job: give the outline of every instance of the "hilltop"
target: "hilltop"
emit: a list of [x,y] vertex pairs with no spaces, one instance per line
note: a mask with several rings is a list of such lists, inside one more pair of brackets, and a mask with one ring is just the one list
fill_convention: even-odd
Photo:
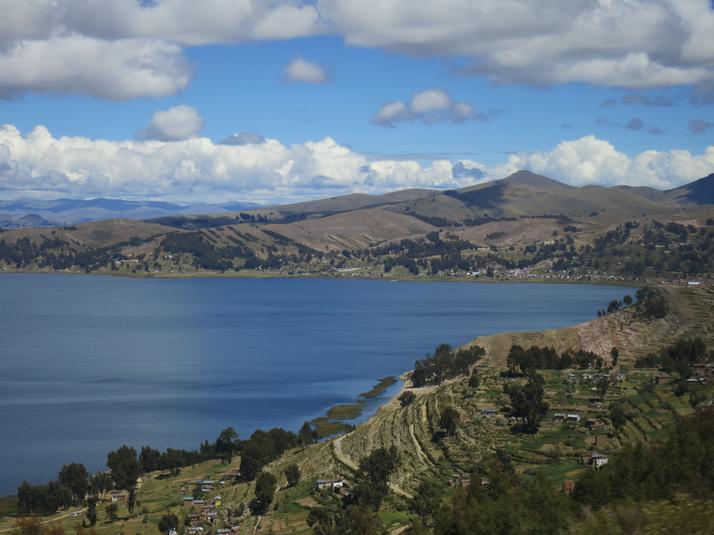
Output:
[[[576,188],[527,171],[520,171],[504,179],[448,191],[414,189],[379,195],[356,194],[276,207],[189,216],[177,214],[148,220],[109,220],[52,228],[30,228],[0,232],[0,267],[5,270],[55,271],[86,271],[133,275],[171,276],[216,273],[239,275],[356,275],[374,277],[434,277],[519,278],[600,280],[709,277],[714,269],[711,252],[714,229],[714,206],[711,196],[714,174],[666,193],[646,188],[584,186]],[[107,232],[107,228],[123,228],[122,233]]]

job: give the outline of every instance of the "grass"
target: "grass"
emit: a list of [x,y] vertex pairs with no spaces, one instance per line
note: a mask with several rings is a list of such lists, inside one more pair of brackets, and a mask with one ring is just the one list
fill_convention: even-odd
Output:
[[367,399],[371,399],[375,398],[379,396],[386,391],[389,387],[393,385],[398,381],[397,377],[390,376],[380,379],[379,381],[372,389],[366,392],[359,394],[359,397]]
[[348,420],[356,418],[361,415],[364,406],[360,403],[353,403],[351,404],[342,404],[331,407],[327,412],[327,418],[334,420]]
[[383,394],[386,390],[397,382],[399,378],[392,376],[381,378],[369,391],[359,394],[358,398],[354,403],[340,404],[335,405],[328,409],[325,415],[317,418],[311,422],[317,432],[319,437],[324,438],[333,436],[346,431],[348,428],[348,422],[361,416],[364,410],[366,400],[374,399]]
[[0,497],[0,518],[14,515],[17,511],[17,498],[14,496],[8,496],[6,497]]

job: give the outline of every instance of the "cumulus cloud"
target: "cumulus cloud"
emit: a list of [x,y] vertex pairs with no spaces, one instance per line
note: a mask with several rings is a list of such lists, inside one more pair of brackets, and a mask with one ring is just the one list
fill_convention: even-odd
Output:
[[[539,85],[578,82],[630,88],[648,88],[692,84],[694,103],[711,103],[714,78],[714,13],[708,0],[606,0],[504,0],[497,2],[410,0],[270,0],[159,0],[148,2],[125,0],[59,0],[47,1],[3,0],[3,16],[0,22],[0,75],[0,93],[7,95],[31,91],[80,92],[113,99],[162,96],[184,88],[190,75],[182,55],[183,47],[324,35],[339,35],[351,46],[378,47],[411,55],[467,58],[466,72],[482,74],[498,82],[522,82]],[[22,72],[16,65],[33,66]],[[137,83],[142,76],[152,83]],[[25,60],[38,60],[38,68]]]
[[447,121],[456,122],[463,122],[469,120],[478,120],[485,121],[491,118],[491,114],[476,111],[473,106],[465,102],[455,101],[442,89],[431,89],[413,94],[409,102],[397,101],[391,101],[384,104],[372,117],[372,122],[382,126],[394,126],[400,122],[417,120],[429,124],[433,124]]
[[691,119],[688,124],[688,128],[691,134],[697,135],[702,133],[714,127],[714,123],[701,119]]
[[627,184],[669,188],[709,174],[714,170],[714,146],[708,146],[701,155],[682,150],[662,151],[651,150],[629,157],[608,142],[591,136],[561,142],[550,151],[512,153],[503,162],[493,165],[466,159],[457,160],[437,159],[427,163],[418,160],[392,159],[375,160],[327,138],[287,146],[276,139],[267,139],[262,143],[218,144],[205,137],[193,137],[178,141],[135,140],[117,141],[97,140],[80,137],[54,137],[45,127],[39,126],[24,136],[12,125],[0,126],[0,190],[5,198],[73,196],[77,197],[106,196],[130,198],[156,198],[178,201],[221,201],[236,199],[275,203],[352,192],[375,193],[413,187],[454,188],[503,177],[520,169],[529,169],[573,185],[596,184]]
[[472,60],[467,72],[486,75],[498,82],[524,82],[538,85],[583,82],[600,85],[636,88],[661,87],[684,84],[696,84],[714,78],[714,46],[711,35],[714,25],[714,13],[708,0],[671,1],[667,0],[612,0],[596,2],[588,0],[504,0],[497,2],[474,2],[470,0],[446,0],[436,3],[430,0],[394,0],[386,4],[380,0],[319,0],[320,13],[329,20],[351,46],[380,47],[416,55],[466,57]]
[[46,40],[24,40],[11,43],[5,50],[0,51],[0,97],[11,97],[29,91],[63,93],[82,93],[117,100],[141,97],[159,97],[172,94],[186,87],[190,78],[190,69],[183,57],[179,46],[161,40],[127,39],[108,41],[82,36],[72,35],[64,37],[53,37]]
[[284,71],[284,75],[287,80],[294,82],[298,82],[314,84],[322,84],[328,81],[329,77],[324,69],[317,63],[308,61],[302,58],[296,58],[287,65]]
[[511,154],[504,164],[495,166],[489,169],[489,175],[504,176],[519,169],[528,169],[577,186],[596,184],[608,186],[623,184],[638,186],[648,186],[661,189],[671,188],[701,177],[706,176],[714,170],[714,146],[708,146],[701,155],[694,155],[686,150],[656,151],[648,150],[631,157],[618,150],[609,142],[590,135],[575,140],[563,141],[550,151]]
[[163,111],[158,111],[154,113],[152,118],[147,127],[137,133],[137,138],[142,139],[165,141],[175,141],[184,140],[198,135],[203,127],[203,119],[195,108],[184,105],[179,105]]
[[187,46],[233,43],[251,40],[284,39],[315,34],[321,26],[316,6],[296,0],[202,0],[160,0],[152,3],[127,0],[57,0],[51,1],[3,0],[0,22],[0,97],[16,96],[29,91],[64,93],[81,93],[114,100],[172,95],[186,87],[192,75],[182,51]]

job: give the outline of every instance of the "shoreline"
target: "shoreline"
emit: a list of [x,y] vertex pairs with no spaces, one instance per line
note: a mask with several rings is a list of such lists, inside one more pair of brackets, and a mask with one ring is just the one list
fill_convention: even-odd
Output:
[[[209,271],[183,274],[178,273],[170,274],[151,274],[99,272],[89,272],[16,270],[8,271],[0,270],[0,276],[7,275],[35,275],[68,276],[76,277],[89,276],[120,278],[135,280],[181,280],[204,279],[239,279],[243,280],[258,279],[335,280],[360,280],[394,282],[414,282],[433,283],[437,282],[479,284],[560,284],[617,286],[637,288],[648,285],[665,286],[686,286],[686,281],[680,282],[656,280],[637,280],[629,279],[607,280],[560,279],[544,278],[515,278],[481,279],[464,277],[408,276],[379,277],[375,276],[338,276],[326,274],[291,274],[281,273],[237,272],[225,273]],[[700,283],[705,286],[711,282],[704,280]]]

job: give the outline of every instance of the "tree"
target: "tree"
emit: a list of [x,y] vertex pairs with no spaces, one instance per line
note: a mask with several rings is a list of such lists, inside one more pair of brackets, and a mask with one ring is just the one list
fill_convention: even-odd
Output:
[[118,507],[117,503],[112,502],[106,505],[105,510],[110,522],[112,522],[116,521],[118,517],[117,518]]
[[251,504],[251,508],[254,514],[258,515],[262,515],[266,513],[273,499],[276,483],[277,482],[275,476],[268,472],[261,472],[256,481],[255,494],[255,499]]
[[314,535],[385,535],[386,532],[382,523],[373,510],[363,505],[350,505],[344,509],[336,511],[321,507],[311,509],[307,519],[308,526],[312,528]]
[[109,453],[107,459],[107,465],[110,469],[112,478],[118,488],[129,491],[129,497],[127,503],[129,511],[132,514],[135,501],[135,489],[137,480],[141,472],[135,449],[124,445],[117,450]]
[[471,388],[475,389],[479,387],[480,385],[480,379],[478,375],[475,370],[474,370],[469,378],[468,384]]
[[309,422],[305,421],[299,431],[299,439],[302,445],[306,445],[314,443],[317,438],[317,433]]
[[83,464],[76,463],[72,463],[63,466],[59,474],[58,478],[61,484],[70,489],[72,493],[74,504],[78,504],[83,502],[87,494],[89,486],[88,481],[89,474]]
[[504,385],[504,392],[509,396],[512,408],[511,414],[522,419],[527,430],[535,432],[538,428],[541,421],[547,412],[549,406],[544,400],[544,380],[542,376],[538,374],[530,375],[528,382],[524,385],[510,384]]
[[92,494],[97,495],[106,491],[112,488],[113,482],[110,472],[97,472],[89,478],[89,489]]
[[612,347],[611,352],[611,364],[613,368],[617,365],[619,358],[619,351],[616,347]]
[[296,485],[299,482],[301,475],[299,468],[295,463],[291,463],[293,464],[288,465],[284,472],[289,486],[292,487]]
[[405,407],[409,405],[415,401],[416,397],[416,396],[413,392],[409,391],[405,391],[400,395],[398,399],[400,403],[401,407]]
[[453,436],[456,432],[458,426],[459,420],[459,415],[457,411],[451,406],[447,406],[441,413],[439,425],[443,428],[448,436]]
[[224,464],[229,464],[233,456],[237,449],[238,441],[238,434],[233,427],[228,427],[221,432],[215,443],[215,451]]
[[627,306],[629,306],[631,305],[633,301],[632,297],[628,294],[629,295],[625,295],[623,299],[623,303]]
[[609,409],[610,419],[614,427],[619,430],[625,425],[627,421],[627,417],[624,408],[623,404],[620,402],[614,402],[609,405]]
[[412,505],[412,509],[421,519],[424,524],[428,524],[428,519],[433,517],[438,510],[440,506],[443,490],[437,483],[431,480],[425,480],[419,483]]
[[70,507],[73,501],[72,491],[63,485],[58,481],[51,481],[45,485],[30,485],[24,481],[18,488],[17,494],[18,502],[17,509],[20,514],[54,514],[58,509]]
[[601,401],[603,401],[607,392],[609,385],[609,377],[600,377],[596,384],[596,390]]
[[378,510],[382,501],[388,492],[390,477],[396,469],[399,461],[399,456],[395,446],[388,448],[379,448],[373,451],[367,456],[361,459],[356,476],[357,482],[354,489],[354,499],[357,504],[368,505]]
[[163,514],[158,523],[158,529],[163,533],[167,533],[172,530],[177,530],[179,525],[179,519],[175,514],[171,513]]
[[157,450],[148,446],[143,446],[139,456],[139,462],[143,473],[151,472],[160,468],[161,453]]
[[92,526],[96,525],[97,519],[97,508],[96,510],[97,502],[97,498],[94,496],[92,496],[87,499],[87,509],[86,516],[88,525]]
[[107,465],[110,470],[112,479],[118,488],[128,490],[136,485],[136,481],[140,475],[140,469],[135,449],[124,445],[117,450],[108,453],[107,460]]

